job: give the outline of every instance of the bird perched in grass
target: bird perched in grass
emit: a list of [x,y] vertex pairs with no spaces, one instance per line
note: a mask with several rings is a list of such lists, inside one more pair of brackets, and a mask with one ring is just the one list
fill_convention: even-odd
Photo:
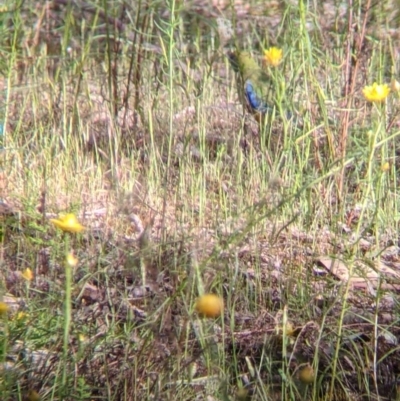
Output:
[[[276,89],[273,80],[268,75],[266,71],[261,68],[248,52],[239,51],[235,51],[228,54],[230,62],[236,74],[239,98],[251,114],[255,115],[259,123],[265,115],[273,113],[274,109],[278,109],[276,99]],[[292,113],[286,113],[289,119]]]

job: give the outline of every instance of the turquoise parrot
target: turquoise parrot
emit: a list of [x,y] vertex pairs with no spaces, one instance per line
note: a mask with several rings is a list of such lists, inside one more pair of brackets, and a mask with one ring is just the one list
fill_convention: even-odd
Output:
[[[249,112],[260,118],[276,109],[275,91],[274,84],[267,74],[247,52],[236,51],[228,54],[229,59],[233,69],[236,72],[239,98],[244,104]],[[291,113],[286,113],[287,118],[291,118]]]
[[237,51],[228,54],[232,66],[237,75],[237,79],[238,91],[240,100],[244,103],[249,112],[254,113],[259,113],[264,114],[269,111],[272,111],[273,106],[273,102],[267,100],[272,89],[271,82],[267,75],[259,66],[255,60],[251,57],[249,53]]

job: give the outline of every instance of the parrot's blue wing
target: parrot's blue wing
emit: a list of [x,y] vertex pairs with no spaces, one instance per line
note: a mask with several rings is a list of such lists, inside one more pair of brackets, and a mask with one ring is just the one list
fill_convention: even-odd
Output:
[[245,95],[249,105],[253,111],[257,112],[262,113],[272,112],[273,108],[266,103],[265,100],[259,97],[251,81],[247,80],[245,83],[245,87],[244,89]]
[[[257,93],[251,81],[252,80],[246,80],[245,85],[244,92],[249,106],[252,112],[264,114],[269,113],[273,113],[274,107],[268,104],[265,99],[260,97]],[[293,115],[290,111],[286,111],[285,115],[288,120],[292,119]]]

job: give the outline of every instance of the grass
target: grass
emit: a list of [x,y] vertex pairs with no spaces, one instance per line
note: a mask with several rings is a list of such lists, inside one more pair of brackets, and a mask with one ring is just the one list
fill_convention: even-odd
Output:
[[[393,90],[383,104],[367,103],[361,90],[374,82],[388,83],[398,75],[396,59],[397,39],[392,29],[400,19],[395,5],[326,2],[315,5],[251,1],[247,8],[237,2],[226,3],[222,15],[211,7],[172,1],[127,5],[117,2],[63,4],[62,0],[35,6],[29,2],[6,2],[0,14],[1,88],[0,112],[4,127],[0,165],[0,293],[9,310],[0,319],[0,392],[3,400],[190,400],[200,398],[218,400],[316,400],[395,399],[397,392],[399,326],[397,292],[398,240],[397,155],[399,94]],[[296,125],[276,115],[262,128],[243,108],[237,96],[235,76],[225,55],[235,47],[251,52],[261,64],[262,50],[271,46],[283,48],[284,60],[274,75],[279,100],[300,115]],[[197,297],[210,291],[224,298],[224,316],[216,319],[199,319],[194,307]],[[73,212],[87,229],[80,234],[63,234],[49,221],[60,213]],[[66,265],[66,254],[72,250],[79,264]],[[35,275],[30,282],[21,275],[28,267]],[[333,269],[332,260],[340,261],[341,272]],[[305,382],[303,369],[311,369]]]

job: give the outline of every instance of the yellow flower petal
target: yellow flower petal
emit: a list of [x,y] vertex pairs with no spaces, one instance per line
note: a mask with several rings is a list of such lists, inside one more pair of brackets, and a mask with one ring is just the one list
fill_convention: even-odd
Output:
[[50,219],[51,222],[58,228],[65,232],[76,233],[82,232],[85,228],[85,227],[80,224],[76,216],[72,213],[67,213],[69,214],[64,214],[60,215],[58,219]]
[[30,317],[28,316],[30,315],[25,312],[22,311],[18,312],[15,318],[17,321],[24,320],[28,317]]
[[276,47],[272,47],[264,51],[264,60],[267,65],[275,67],[279,65],[281,63],[283,56],[283,50]]
[[8,307],[7,303],[0,301],[0,316],[6,315],[9,309],[9,305]]
[[371,86],[365,86],[363,90],[364,97],[365,97],[367,101],[374,102],[381,102],[386,99],[390,91],[389,85],[385,84],[377,84],[376,82]]
[[196,304],[196,311],[202,316],[210,318],[215,318],[221,315],[223,311],[223,300],[218,296],[214,294],[206,294],[197,299]]
[[26,268],[21,274],[22,274],[22,277],[28,281],[31,281],[32,280],[34,276],[32,270],[30,268]]

